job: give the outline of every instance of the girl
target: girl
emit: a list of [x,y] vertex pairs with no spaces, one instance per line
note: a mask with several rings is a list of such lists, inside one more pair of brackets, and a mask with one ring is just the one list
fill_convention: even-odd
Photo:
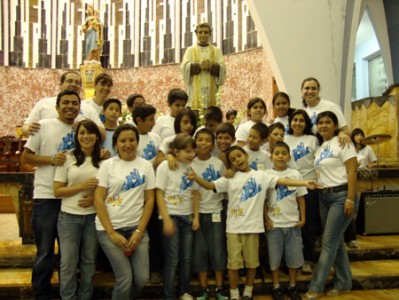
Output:
[[279,92],[274,95],[272,102],[274,111],[277,116],[274,120],[273,123],[279,122],[283,124],[285,128],[285,132],[287,135],[288,131],[289,125],[288,119],[290,115],[294,110],[294,109],[290,107],[290,100],[289,95],[283,92]]
[[357,205],[355,197],[357,169],[357,163],[356,152],[352,144],[343,148],[340,145],[338,139],[338,118],[332,111],[325,111],[318,114],[317,121],[318,135],[317,135],[320,145],[315,154],[315,166],[318,177],[318,182],[325,188],[319,192],[320,214],[322,223],[324,228],[322,246],[320,255],[315,272],[309,286],[309,290],[306,295],[306,299],[318,299],[321,295],[324,289],[331,267],[334,267],[335,271],[333,283],[333,289],[326,293],[327,295],[334,296],[350,292],[352,285],[352,276],[348,257],[343,238],[343,234],[351,221]]
[[[307,180],[316,180],[317,177],[314,165],[315,153],[318,147],[316,137],[312,135],[311,131],[312,127],[311,121],[306,111],[299,109],[293,112],[289,118],[289,126],[288,135],[285,136],[285,141],[289,146],[291,150],[291,155],[294,159],[303,178]],[[307,274],[311,274],[312,272],[311,265],[314,259],[314,252],[316,237],[321,235],[321,223],[319,213],[318,192],[316,191],[308,190],[308,192],[305,196],[306,216],[306,222],[302,230],[303,245],[304,243],[303,251],[305,262],[302,268],[302,273]]]
[[263,118],[267,116],[267,110],[265,102],[260,98],[253,98],[248,102],[247,107],[247,112],[250,120],[238,126],[236,133],[236,140],[238,145],[242,147],[246,144],[248,139],[249,131],[254,124],[263,122]]
[[351,137],[351,139],[355,147],[357,154],[358,164],[358,168],[361,169],[366,169],[373,165],[377,160],[377,158],[374,153],[372,148],[368,145],[366,145],[362,144],[362,142],[365,137],[363,130],[359,128],[355,128],[352,132]]
[[155,177],[153,168],[151,163],[135,155],[139,139],[139,134],[136,128],[130,124],[123,124],[116,129],[113,138],[113,146],[116,150],[118,155],[104,162],[100,168],[97,177],[99,182],[94,195],[94,199],[97,210],[96,225],[98,240],[110,262],[115,275],[115,284],[111,298],[115,300],[124,299],[135,299],[148,280],[149,276],[149,256],[148,252],[149,240],[146,228],[154,206],[154,197]]
[[[96,175],[100,164],[101,134],[96,124],[89,120],[83,120],[77,124],[75,139],[75,148],[71,153],[66,155],[66,160],[63,166],[57,167],[54,179],[54,196],[62,197],[61,208],[58,218],[58,231],[60,247],[62,253],[60,265],[60,294],[62,299],[91,299],[93,290],[92,279],[96,270],[96,257],[98,246],[94,222],[96,211],[93,205],[93,194],[98,182]],[[79,289],[77,282],[77,270],[79,264],[81,277]]]
[[189,167],[195,156],[196,143],[190,135],[183,133],[179,133],[175,138],[171,144],[172,153],[176,158],[178,165],[176,171],[171,171],[166,161],[162,162],[157,170],[156,183],[156,199],[160,216],[163,222],[164,244],[164,250],[165,256],[163,276],[164,290],[164,299],[176,299],[174,283],[177,266],[179,265],[179,272],[180,286],[179,291],[180,299],[194,299],[189,293],[193,235],[193,230],[199,229],[199,200],[198,185],[187,179],[187,174]]

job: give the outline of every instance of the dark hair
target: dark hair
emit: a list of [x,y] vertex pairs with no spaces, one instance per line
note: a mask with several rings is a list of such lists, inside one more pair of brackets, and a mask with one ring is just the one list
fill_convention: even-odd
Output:
[[[319,113],[316,119],[316,125],[317,125],[320,119],[324,117],[328,117],[329,118],[333,121],[334,125],[336,125],[338,126],[338,119],[336,115],[331,111],[326,111]],[[323,141],[323,139],[319,133],[317,132],[316,136],[320,145],[322,145]],[[338,128],[334,131],[334,136],[337,136],[339,132]]]
[[187,148],[187,146],[191,146],[192,148],[196,148],[196,143],[192,136],[185,133],[180,133],[178,134],[177,134],[173,141],[170,143],[170,147],[172,150],[182,150]]
[[91,154],[92,159],[92,163],[94,167],[99,168],[99,163],[101,160],[100,153],[101,155],[101,146],[102,142],[101,135],[100,131],[97,125],[92,121],[88,119],[84,119],[77,124],[76,133],[74,138],[75,142],[75,147],[72,153],[76,160],[76,165],[78,166],[82,165],[85,161],[86,157],[81,148],[81,146],[78,140],[78,135],[79,131],[82,126],[90,133],[94,133],[97,139],[94,145],[93,150]]
[[[67,76],[67,75],[72,74],[74,74],[80,77],[81,79],[81,75],[78,72],[74,71],[67,71],[63,73],[60,78],[60,83],[63,84]],[[82,79],[80,83],[82,84]]]
[[204,120],[209,121],[214,121],[218,123],[222,123],[223,119],[223,114],[220,108],[216,106],[210,106],[206,108],[204,114]]
[[306,135],[313,135],[312,130],[313,125],[306,111],[302,109],[296,109],[289,117],[288,126],[289,126],[288,130],[288,134],[293,134],[293,131],[291,127],[291,123],[296,115],[301,115],[304,117],[305,123],[306,124],[304,130],[303,134]]
[[258,97],[250,99],[247,105],[247,113],[249,117],[251,117],[250,114],[250,110],[253,106],[259,102],[261,103],[265,111],[265,115],[267,115],[267,108],[265,103],[264,100]]
[[[273,108],[275,105],[275,103],[278,97],[281,97],[286,99],[289,105],[291,105],[291,103],[290,98],[288,94],[284,92],[277,92],[273,97],[272,102]],[[296,110],[293,108],[289,107],[287,112],[287,116],[289,116]]]
[[232,115],[234,115],[236,118],[238,114],[237,110],[233,109],[229,109],[226,113],[226,119],[230,119],[228,118]]
[[[320,89],[320,84],[318,80],[316,78],[312,77],[308,77],[303,80],[301,85],[301,89],[303,89],[304,84],[307,82],[311,81],[315,81],[317,85],[319,91]],[[303,106],[306,107],[307,107],[307,103],[306,103],[305,99],[302,99]]]
[[193,129],[190,134],[191,136],[194,135],[195,132],[197,127],[197,120],[195,115],[193,111],[189,109],[185,109],[178,113],[178,114],[175,119],[174,123],[174,127],[175,131],[176,134],[181,133],[181,121],[183,117],[187,115],[189,117],[190,121],[190,122],[193,126]]
[[60,103],[62,97],[66,95],[74,95],[78,98],[79,102],[80,103],[81,103],[81,99],[78,93],[72,90],[65,90],[61,92],[57,95],[56,104],[57,108],[58,107]]
[[112,139],[112,147],[115,148],[119,135],[124,131],[129,131],[129,130],[133,131],[136,135],[137,143],[139,143],[139,133],[137,128],[133,125],[128,123],[125,123],[119,126],[118,126],[114,132]]
[[263,123],[256,123],[250,128],[252,129],[259,133],[261,139],[266,139],[268,137],[268,133],[269,131],[267,125]]
[[246,155],[248,155],[247,153],[242,147],[235,145],[230,147],[225,151],[227,162],[229,166],[232,166],[231,160],[230,160],[229,156],[232,151],[237,150],[241,152]]
[[269,134],[271,134],[276,128],[282,130],[284,132],[285,132],[285,128],[283,124],[281,122],[277,122],[275,123],[271,123],[273,124],[269,125],[268,130],[269,130]]
[[117,104],[121,112],[122,110],[122,104],[120,100],[116,98],[109,98],[111,99],[107,99],[104,103],[103,106],[103,110],[106,110],[110,104],[114,103]]
[[145,99],[142,95],[137,93],[132,93],[134,94],[129,95],[126,101],[128,107],[132,107],[134,104],[137,98],[140,98]]
[[211,137],[212,144],[215,144],[215,134],[214,136],[213,132],[206,128],[202,128],[196,132],[195,136],[195,140],[197,140],[197,138],[198,138],[200,134],[206,134]]
[[364,137],[363,138],[365,137],[364,131],[360,128],[357,128],[353,129],[353,130],[351,134],[351,139],[353,143],[355,146],[356,149],[358,144],[361,150],[362,149],[367,146],[365,145],[360,143],[360,144],[355,142],[355,136],[359,134],[360,134]]
[[188,98],[188,94],[183,90],[179,88],[174,88],[169,91],[167,99],[168,104],[171,105],[177,100],[184,100],[187,104]]
[[290,150],[290,148],[288,144],[282,141],[280,141],[276,142],[271,148],[271,152],[269,153],[273,154],[273,153],[277,146],[278,147],[283,147],[287,150],[290,155],[291,155]]
[[209,29],[210,33],[212,33],[212,28],[209,23],[205,22],[201,23],[200,23],[196,26],[195,33],[197,33],[198,29],[201,27],[205,27]]
[[226,133],[230,135],[234,140],[235,138],[235,130],[234,126],[231,123],[225,122],[218,126],[218,128],[216,130],[216,138],[219,134],[224,133]]
[[153,106],[149,104],[145,103],[139,103],[134,109],[132,115],[134,123],[137,125],[136,119],[139,117],[144,121],[148,116],[155,115],[156,113],[156,108]]
[[105,73],[98,74],[95,78],[94,84],[97,85],[98,83],[105,84],[111,84],[109,85],[113,86],[113,81],[111,76]]

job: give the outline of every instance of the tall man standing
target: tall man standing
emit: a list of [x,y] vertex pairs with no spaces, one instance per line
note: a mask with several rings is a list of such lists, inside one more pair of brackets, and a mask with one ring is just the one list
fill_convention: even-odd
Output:
[[185,52],[181,66],[183,78],[187,86],[187,92],[189,96],[188,106],[195,110],[202,110],[210,106],[216,106],[216,95],[220,86],[223,84],[226,76],[226,68],[221,50],[209,43],[212,31],[211,27],[207,22],[198,24],[195,30],[197,38],[197,45],[190,46]]
[[65,90],[57,96],[55,109],[58,113],[58,118],[39,120],[40,129],[35,135],[31,135],[26,143],[22,158],[24,162],[36,166],[34,182],[34,190],[32,216],[32,226],[35,237],[35,241],[37,249],[35,261],[32,272],[32,284],[34,292],[34,299],[46,300],[52,298],[52,289],[51,280],[54,258],[54,244],[57,237],[57,221],[62,199],[55,198],[53,190],[54,175],[56,166],[62,166],[66,160],[66,156],[65,152],[74,148],[74,133],[72,125],[79,114],[80,108],[80,97],[75,91]]

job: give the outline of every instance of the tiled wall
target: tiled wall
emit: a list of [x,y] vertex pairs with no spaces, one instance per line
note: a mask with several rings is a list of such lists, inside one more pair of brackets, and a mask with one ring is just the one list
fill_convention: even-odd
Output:
[[[64,70],[42,69],[33,69],[13,67],[0,67],[0,136],[8,134],[15,134],[15,126],[21,123],[38,100],[47,96],[55,96],[59,91],[59,79]],[[225,56],[225,60],[228,70],[227,78],[222,88],[222,110],[225,111],[231,107],[241,111],[245,110],[248,99],[258,96],[262,98],[268,103],[269,111],[271,111],[272,85],[272,72],[262,47]],[[161,113],[167,113],[166,97],[169,90],[175,87],[184,87],[179,64],[170,64],[147,67],[124,69],[109,69],[105,71],[114,78],[114,86],[110,97],[116,97],[124,101],[129,94],[136,92],[143,94],[149,102],[158,108]]]

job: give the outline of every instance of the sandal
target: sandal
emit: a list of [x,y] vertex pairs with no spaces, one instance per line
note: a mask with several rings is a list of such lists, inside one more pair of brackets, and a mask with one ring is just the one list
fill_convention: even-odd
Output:
[[320,299],[318,298],[322,295],[319,293],[317,293],[312,291],[308,291],[305,295],[304,299],[307,300],[315,300]]

